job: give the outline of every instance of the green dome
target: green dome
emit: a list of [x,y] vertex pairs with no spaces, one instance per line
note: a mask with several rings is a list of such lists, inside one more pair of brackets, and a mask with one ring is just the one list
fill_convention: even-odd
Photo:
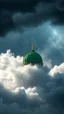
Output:
[[42,57],[36,52],[33,50],[32,51],[25,55],[25,57],[23,59],[23,63],[24,65],[32,63],[30,64],[41,64],[42,66],[43,62]]

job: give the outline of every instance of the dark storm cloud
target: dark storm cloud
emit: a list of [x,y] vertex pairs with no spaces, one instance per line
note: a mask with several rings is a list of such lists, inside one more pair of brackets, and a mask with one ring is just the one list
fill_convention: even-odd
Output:
[[[12,16],[12,20],[13,19],[15,25],[17,26],[15,27],[32,27],[37,26],[43,22],[44,21],[49,20],[48,16],[52,15],[52,12],[50,11],[51,7],[52,6],[48,5],[44,6],[43,4],[39,4],[36,8],[36,13],[32,12],[34,13],[25,13],[27,14],[17,13]],[[49,12],[48,10],[49,7]],[[45,14],[46,12],[46,16]]]
[[[63,9],[63,5],[62,8],[62,10],[59,9],[61,9],[61,5],[62,5],[64,4],[62,0],[62,2],[60,2],[57,0],[53,1],[53,0],[52,1],[50,0],[46,1],[48,0],[39,0],[41,1],[37,0],[33,1],[34,0],[29,0],[25,1],[21,0],[22,1],[15,1],[11,2],[10,0],[10,2],[6,1],[8,2],[3,1],[5,2],[0,2],[0,16],[1,14],[0,19],[0,34],[4,35],[2,34],[5,33],[15,28],[16,29],[20,29],[20,27],[22,32],[23,28],[27,27],[27,29],[30,25],[30,27],[34,26],[33,27],[37,25],[37,26],[41,24],[43,22],[45,22],[51,20],[53,24],[63,24],[64,16],[63,17],[64,12]],[[14,16],[14,20],[13,18]]]
[[[6,6],[3,2],[3,4],[0,4],[1,5],[0,10],[1,10],[0,13],[1,17],[0,15],[0,26],[1,30],[0,28],[1,34],[6,33],[6,32],[11,30],[15,28],[18,29],[20,29],[20,26],[22,31],[24,29],[22,28],[29,27],[30,27],[38,25],[42,23],[42,21],[44,21],[48,19],[48,18],[52,13],[50,11],[51,7],[48,3],[48,5],[44,3],[44,5],[42,4],[43,5],[39,5],[39,3],[35,5],[33,3],[33,6],[30,5],[32,5],[31,1],[29,4],[27,1],[27,4],[25,3],[26,6],[25,7],[22,3],[19,3],[19,6],[17,2],[15,6],[15,3],[10,4],[6,3]],[[34,3],[33,0],[32,2]],[[20,8],[19,10],[17,9]],[[22,6],[20,5],[22,4]],[[49,12],[48,10],[49,8]],[[46,16],[45,14],[46,12]],[[23,8],[25,9],[22,9]]]
[[2,10],[0,10],[0,35],[3,35],[12,29],[14,29],[14,25],[12,20],[11,13],[7,10],[8,11]]

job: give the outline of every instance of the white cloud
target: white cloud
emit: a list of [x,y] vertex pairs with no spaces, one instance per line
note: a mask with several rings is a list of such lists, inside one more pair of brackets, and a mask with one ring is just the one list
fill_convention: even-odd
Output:
[[[2,84],[6,90],[7,90],[16,96],[17,95],[18,97],[19,95],[21,99],[23,95],[29,100],[32,101],[32,100],[37,102],[38,105],[41,101],[42,103],[42,100],[39,95],[38,90],[39,92],[38,87],[34,86],[32,88],[30,82],[37,77],[34,77],[35,75],[41,72],[42,72],[40,68],[39,67],[35,65],[33,66],[29,65],[25,66],[22,65],[23,57],[18,56],[16,57],[15,58],[13,52],[12,54],[10,50],[9,50],[5,53],[0,54],[0,84]],[[33,79],[32,77],[33,75]]]
[[17,82],[16,77],[16,72],[17,72],[21,73],[19,72],[22,65],[22,63],[23,57],[17,56],[18,57],[14,57],[14,54],[11,53],[9,49],[6,53],[4,53],[0,54],[0,83],[2,83],[6,88],[13,89],[15,86],[16,88],[17,83],[16,80]]
[[22,65],[23,57],[17,56],[18,57],[14,57],[14,53],[13,55],[9,49],[6,53],[4,53],[0,54],[0,83],[2,83],[5,88],[12,90],[19,86],[25,86],[25,83],[28,83],[29,84],[31,79],[31,81],[34,79],[38,73],[42,73],[43,72],[42,69],[35,65],[33,66],[29,65],[25,66]]
[[[61,98],[62,98],[63,93],[64,89],[64,80],[62,77],[61,80],[59,78],[54,80],[54,76],[53,78],[53,79],[48,75],[49,69],[48,69],[45,67],[40,67],[36,65],[33,66],[29,65],[22,66],[23,57],[17,56],[15,58],[14,53],[13,55],[9,49],[6,53],[4,53],[0,54],[0,113],[5,114],[27,114],[43,114],[41,113],[50,114],[58,114],[58,109],[54,109],[56,108],[54,106],[58,105],[58,101],[61,106],[62,106],[62,104],[57,97],[57,96]],[[63,62],[60,66],[55,66],[60,68],[51,69],[50,72],[50,73],[53,77],[55,73],[64,73],[64,68],[63,70],[64,64]],[[61,91],[61,95],[60,97],[60,93]],[[59,109],[62,110],[62,109],[63,108]],[[51,73],[52,72],[54,73]],[[61,81],[63,82],[60,82]],[[61,100],[62,102],[62,99]],[[64,109],[63,110],[64,112]]]
[[56,75],[57,73],[64,74],[64,63],[60,64],[59,66],[55,65],[50,71],[49,74],[52,76]]

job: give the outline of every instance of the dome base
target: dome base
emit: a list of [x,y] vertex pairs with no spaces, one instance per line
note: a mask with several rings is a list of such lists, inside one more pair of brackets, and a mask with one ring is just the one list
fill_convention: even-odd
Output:
[[[43,63],[29,63],[31,64],[30,65],[35,66],[33,65],[38,65],[43,66]],[[23,66],[28,65],[29,65],[29,64],[23,64]]]

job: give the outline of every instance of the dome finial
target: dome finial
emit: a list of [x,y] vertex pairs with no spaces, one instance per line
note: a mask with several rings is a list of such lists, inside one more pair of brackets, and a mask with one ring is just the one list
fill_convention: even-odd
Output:
[[34,44],[32,44],[32,51],[34,51]]

